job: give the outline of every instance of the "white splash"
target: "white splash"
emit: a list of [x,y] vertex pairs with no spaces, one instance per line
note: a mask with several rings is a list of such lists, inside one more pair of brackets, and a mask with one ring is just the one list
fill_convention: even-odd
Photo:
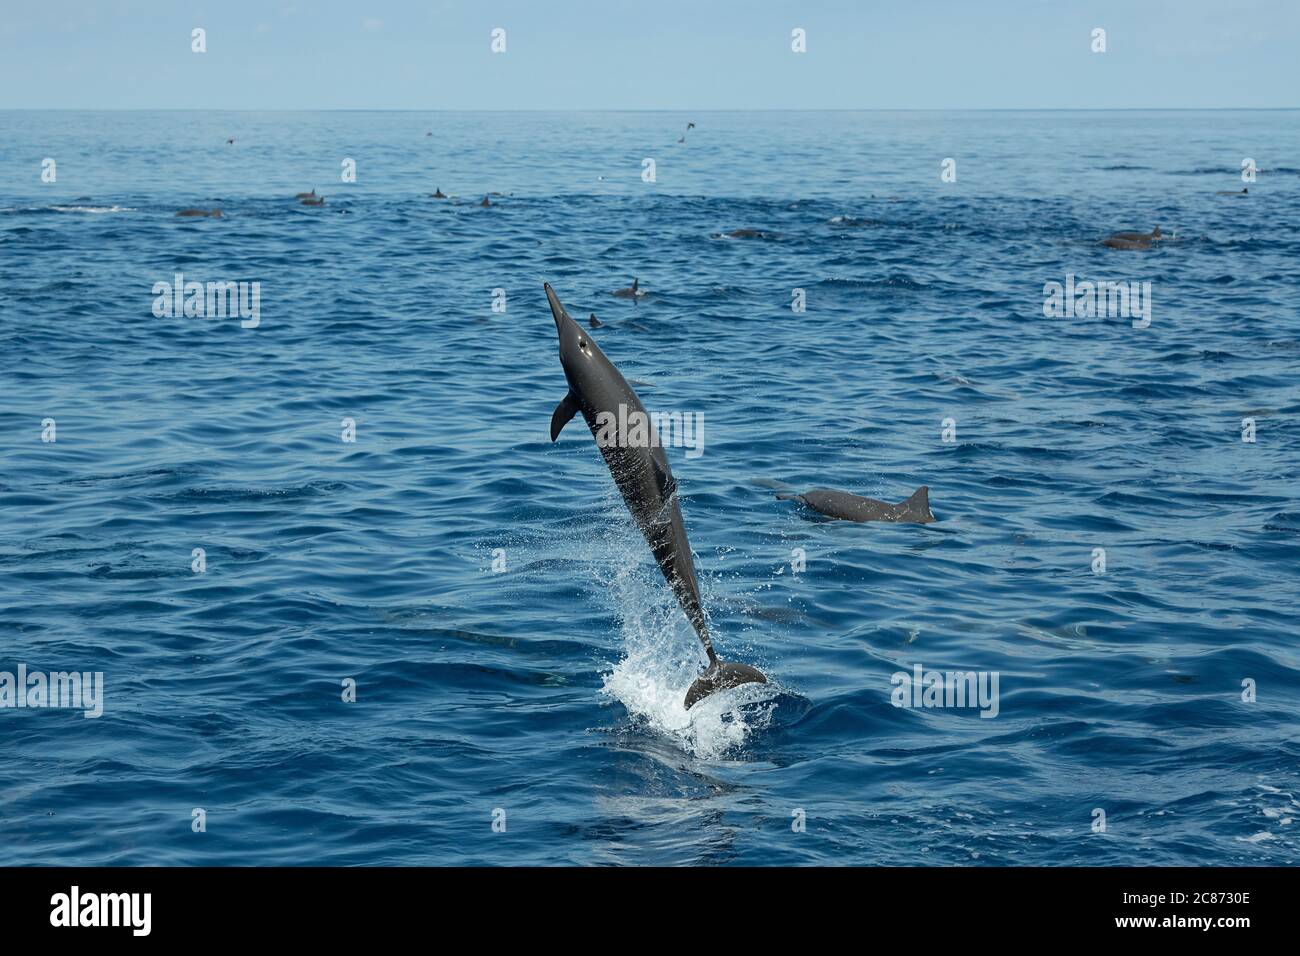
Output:
[[[749,736],[770,722],[776,691],[769,685],[749,684],[719,692],[696,703],[688,712],[684,705],[686,691],[705,665],[703,649],[649,553],[643,537],[629,519],[620,499],[610,501],[610,531],[605,533],[593,553],[588,555],[601,588],[619,619],[624,656],[604,678],[603,692],[623,705],[647,729],[668,738],[694,757],[716,759],[739,749]],[[700,582],[706,607],[710,583],[702,576]]]

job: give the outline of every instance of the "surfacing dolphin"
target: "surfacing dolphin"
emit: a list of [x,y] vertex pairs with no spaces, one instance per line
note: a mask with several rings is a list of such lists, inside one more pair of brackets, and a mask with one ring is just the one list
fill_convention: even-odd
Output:
[[906,500],[897,505],[840,491],[825,489],[814,489],[802,494],[776,494],[778,500],[797,500],[814,510],[829,517],[859,522],[882,521],[905,523],[931,523],[936,520],[929,507],[928,486],[922,486]]
[[1152,240],[1160,240],[1164,238],[1162,234],[1159,226],[1155,226],[1153,230],[1149,233],[1138,232],[1134,231],[1124,231],[1113,233],[1107,238],[1133,241]]
[[726,688],[749,682],[767,683],[762,672],[743,664],[721,662],[713,649],[702,605],[690,549],[677,497],[677,490],[664,449],[642,428],[640,440],[628,423],[650,419],[634,390],[586,332],[569,315],[548,282],[545,289],[557,329],[560,359],[570,390],[552,413],[550,432],[553,443],[567,422],[580,410],[633,517],[642,532],[678,602],[702,642],[709,662],[706,671],[691,684],[683,704],[688,709],[705,696]]
[[630,287],[615,290],[612,294],[614,297],[637,299],[647,294],[639,290],[639,281],[635,276]]

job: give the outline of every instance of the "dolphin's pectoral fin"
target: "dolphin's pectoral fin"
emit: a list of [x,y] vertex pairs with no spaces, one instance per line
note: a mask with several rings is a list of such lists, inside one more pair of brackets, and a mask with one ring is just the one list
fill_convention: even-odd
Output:
[[550,434],[552,442],[556,441],[562,429],[574,416],[580,409],[579,401],[572,391],[569,391],[554,410],[551,421]]

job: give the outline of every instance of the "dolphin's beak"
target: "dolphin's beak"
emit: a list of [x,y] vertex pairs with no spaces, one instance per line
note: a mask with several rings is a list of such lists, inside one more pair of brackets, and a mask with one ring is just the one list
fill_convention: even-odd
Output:
[[565,308],[559,300],[553,289],[548,283],[544,283],[544,287],[553,315],[556,326],[557,333],[562,332],[563,326],[563,321],[570,318]]

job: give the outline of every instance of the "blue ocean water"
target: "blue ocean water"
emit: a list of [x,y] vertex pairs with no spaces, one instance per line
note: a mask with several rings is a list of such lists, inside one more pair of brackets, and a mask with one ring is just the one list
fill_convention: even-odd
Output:
[[[1300,126],[1295,113],[3,113],[0,135],[0,670],[103,672],[103,716],[56,708],[0,709],[0,844],[5,864],[1287,864],[1298,858],[1300,658],[1295,647],[1300,561],[1300,321]],[[669,449],[717,648],[764,670],[774,682],[680,707],[700,653],[580,420],[550,444],[550,412],[566,390],[542,283],[550,281],[576,317],[598,313],[597,341],[653,408],[703,416],[703,455]],[[926,483],[938,522],[927,526],[831,522],[774,495],[823,485],[897,501]],[[1150,282],[1150,321],[1044,317],[1044,284],[1067,279]],[[260,323],[154,314],[154,285],[186,280],[260,282]],[[894,707],[891,674],[924,669],[997,673],[998,710]],[[1140,252],[1099,247],[1107,232],[1157,226],[1179,238]],[[649,294],[634,302],[609,295],[635,275]],[[177,219],[181,207],[222,208],[222,219]],[[315,187],[327,204],[303,208],[292,196]],[[1243,184],[1244,157],[1263,171]]]

